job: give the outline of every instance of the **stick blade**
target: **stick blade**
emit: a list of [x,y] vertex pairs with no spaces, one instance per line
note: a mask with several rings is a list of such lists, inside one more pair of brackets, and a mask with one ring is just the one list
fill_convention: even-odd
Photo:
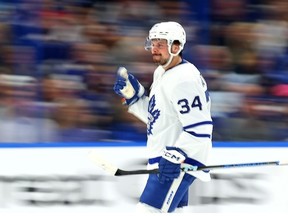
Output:
[[91,161],[100,167],[106,172],[112,175],[115,175],[118,169],[117,167],[106,160],[97,152],[95,150],[91,150],[90,152],[89,150],[88,156]]
[[288,165],[288,161],[279,161],[279,165],[282,166],[287,166]]

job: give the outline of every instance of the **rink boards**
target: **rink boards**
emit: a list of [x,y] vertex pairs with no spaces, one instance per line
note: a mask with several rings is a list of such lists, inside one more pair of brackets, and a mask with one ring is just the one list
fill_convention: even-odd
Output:
[[[44,215],[50,212],[74,215],[85,212],[87,216],[97,213],[127,213],[135,211],[134,207],[146,181],[147,175],[120,177],[110,176],[97,166],[87,157],[89,150],[95,149],[105,158],[121,168],[129,170],[130,169],[145,168],[145,143],[108,143],[67,143],[45,144],[2,144],[0,150],[0,214],[21,211],[21,215],[31,215],[31,212],[37,212],[37,215]],[[211,171],[212,181],[207,183],[197,181],[190,191],[190,207],[186,209],[187,212],[208,213],[243,212],[288,212],[288,185],[288,166],[267,166],[259,167],[224,169]],[[208,165],[234,163],[245,163],[266,161],[287,160],[288,146],[287,142],[275,143],[220,143],[215,143]]]

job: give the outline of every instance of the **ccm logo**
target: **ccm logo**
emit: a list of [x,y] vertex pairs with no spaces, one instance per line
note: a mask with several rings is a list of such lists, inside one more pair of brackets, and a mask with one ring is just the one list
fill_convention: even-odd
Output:
[[185,160],[185,157],[183,155],[176,151],[164,151],[164,158],[170,161],[175,163],[176,162],[180,163]]

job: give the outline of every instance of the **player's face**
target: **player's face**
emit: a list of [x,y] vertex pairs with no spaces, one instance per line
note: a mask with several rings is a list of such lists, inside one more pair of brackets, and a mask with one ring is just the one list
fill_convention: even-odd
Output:
[[159,65],[164,65],[168,62],[170,55],[168,50],[168,46],[167,41],[168,40],[162,39],[151,40],[151,51],[154,64],[155,63]]

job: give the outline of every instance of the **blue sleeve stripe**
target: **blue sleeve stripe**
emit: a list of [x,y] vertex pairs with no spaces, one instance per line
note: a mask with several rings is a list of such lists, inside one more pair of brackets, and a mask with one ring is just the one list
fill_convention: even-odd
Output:
[[194,124],[188,125],[182,128],[185,130],[191,128],[197,127],[203,125],[213,125],[213,122],[211,121],[202,121],[204,122],[199,122]]
[[186,130],[184,131],[192,135],[193,136],[201,138],[211,138],[211,135],[209,134],[198,134],[192,131],[186,131]]

